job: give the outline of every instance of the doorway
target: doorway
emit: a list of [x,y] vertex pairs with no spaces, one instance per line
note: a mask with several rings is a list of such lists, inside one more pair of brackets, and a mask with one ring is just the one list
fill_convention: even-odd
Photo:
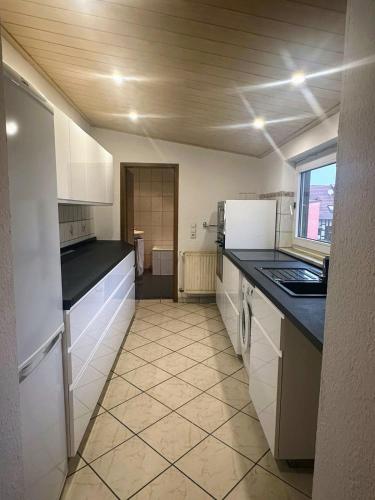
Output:
[[179,168],[177,164],[120,163],[120,172],[121,239],[136,246],[136,299],[169,299],[178,300],[178,200]]

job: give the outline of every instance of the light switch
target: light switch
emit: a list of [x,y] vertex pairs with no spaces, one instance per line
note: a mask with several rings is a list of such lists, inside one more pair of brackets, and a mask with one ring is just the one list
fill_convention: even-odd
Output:
[[196,239],[196,237],[197,225],[195,224],[191,224],[190,233],[190,239]]

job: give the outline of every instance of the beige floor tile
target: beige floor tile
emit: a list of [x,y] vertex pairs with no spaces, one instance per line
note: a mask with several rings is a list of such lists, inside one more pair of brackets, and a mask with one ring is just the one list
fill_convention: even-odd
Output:
[[121,375],[127,372],[144,365],[146,361],[134,355],[130,352],[124,351],[119,357],[116,364],[113,368],[113,370],[116,374]]
[[187,323],[186,323],[177,319],[171,319],[171,320],[165,323],[163,323],[163,328],[173,333],[177,333],[190,327]]
[[161,300],[159,299],[140,299],[138,303],[139,306],[142,307],[147,307],[151,305],[160,304],[161,302]]
[[144,308],[140,308],[136,311],[135,315],[135,319],[137,320],[144,319],[150,316],[155,313],[152,310]]
[[192,400],[177,410],[177,412],[208,432],[212,432],[234,415],[238,411],[226,404],[207,394],[201,394],[201,395]]
[[127,498],[135,493],[169,466],[169,463],[142,441],[138,437],[134,436],[123,444],[93,462],[92,466],[97,473],[110,487],[120,498]]
[[155,313],[161,314],[167,311],[171,308],[170,304],[163,304],[159,303],[161,304],[154,304],[147,306],[147,309],[152,312]]
[[216,349],[204,345],[196,342],[196,343],[190,345],[179,350],[180,353],[196,361],[200,362],[212,356],[218,352]]
[[238,409],[242,409],[245,405],[249,403],[250,399],[248,388],[247,384],[241,382],[231,378],[227,378],[207,391],[210,394],[228,404]]
[[136,333],[147,329],[150,328],[150,323],[147,322],[141,319],[135,319],[132,324],[130,330],[132,332]]
[[243,366],[242,361],[238,358],[221,352],[203,362],[208,366],[219,371],[228,375],[230,375],[242,368]]
[[270,451],[260,460],[259,465],[276,475],[291,485],[297,488],[306,494],[310,496],[312,495],[313,476],[313,468],[299,468],[297,469],[289,467],[286,461],[275,460]]
[[258,461],[269,448],[269,447],[261,426],[259,422],[251,417],[240,412],[238,413],[221,427],[214,432],[214,436],[223,441],[230,446],[254,461]]
[[87,433],[89,432],[87,438],[80,448],[80,453],[85,461],[89,463],[95,459],[131,437],[134,434],[107,412],[90,421]]
[[176,375],[181,372],[197,364],[197,362],[180,354],[176,352],[170,354],[153,362],[153,364],[162,369],[173,375]]
[[171,335],[170,331],[164,329],[163,327],[154,325],[151,328],[139,333],[141,336],[150,341],[155,341],[167,336]]
[[142,438],[169,461],[174,462],[207,436],[207,433],[202,430],[176,413],[171,413],[144,431],[140,433],[140,437]]
[[76,472],[81,469],[87,465],[83,458],[77,453],[74,457],[69,457],[68,460],[68,475],[70,475]]
[[135,500],[207,500],[212,498],[204,492],[204,491],[179,471],[173,467],[170,467],[169,469],[155,479],[132,498]]
[[219,318],[220,316],[218,309],[215,309],[207,307],[199,311],[199,315],[200,315],[207,319]]
[[97,404],[92,414],[91,418],[95,418],[99,415],[105,412],[105,409],[103,408],[98,404]]
[[151,364],[147,364],[143,366],[125,374],[123,377],[131,383],[143,391],[145,391],[158,384],[166,380],[172,376],[163,370]]
[[258,416],[256,412],[252,402],[251,402],[243,408],[242,409],[241,411],[254,418],[258,420]]
[[181,380],[174,377],[147,391],[152,396],[173,410],[193,399],[195,396],[199,395],[201,391]]
[[155,313],[145,318],[145,322],[152,324],[152,325],[159,326],[166,322],[167,322],[171,319],[163,314],[157,314]]
[[236,372],[234,372],[231,376],[236,379],[239,380],[244,383],[248,384],[249,382],[248,376],[247,372],[245,368],[242,368]]
[[171,308],[171,309],[165,312],[164,315],[169,318],[172,319],[180,319],[187,316],[189,313],[188,311],[182,310],[178,308]]
[[201,364],[199,364],[179,374],[178,377],[196,387],[202,390],[206,390],[211,387],[223,380],[227,376],[217,371]]
[[141,392],[136,388],[120,377],[110,381],[108,385],[102,401],[100,403],[104,408],[108,410],[117,405],[135,396]]
[[306,500],[307,497],[276,477],[263,470],[260,466],[255,466],[237,486],[233,490],[227,497],[228,500],[265,500]]
[[137,433],[143,430],[171,412],[171,410],[147,394],[143,393],[111,410],[111,413],[134,432]]
[[193,313],[199,311],[201,308],[199,304],[189,303],[179,303],[178,308],[181,310],[186,311],[189,313]]
[[204,344],[211,347],[215,348],[219,350],[223,350],[229,347],[231,344],[229,337],[221,335],[215,334],[213,334],[208,337],[201,340],[200,343]]
[[188,339],[178,334],[174,334],[169,336],[158,340],[157,342],[162,345],[174,351],[178,350],[191,344],[194,342],[196,342],[191,339]]
[[[124,344],[123,345],[123,349],[127,351],[130,351],[138,347],[140,347],[147,344],[151,342],[152,341],[139,335],[134,333],[133,335],[129,335],[126,339]],[[139,333],[145,333],[145,331],[143,331]]]
[[204,321],[205,320],[205,316],[200,315],[202,314],[192,313],[187,314],[189,315],[184,316],[182,320],[187,323],[194,326]]
[[212,334],[206,330],[203,329],[196,326],[190,326],[192,327],[186,329],[181,332],[181,335],[192,340],[197,341],[207,337]]
[[134,354],[150,362],[162,357],[172,352],[171,350],[154,342],[146,345],[138,348],[133,351]]
[[224,323],[220,320],[214,319],[209,319],[204,321],[198,325],[199,327],[207,330],[213,333],[216,333],[221,331],[226,328],[225,327]]
[[176,467],[178,468],[216,498],[222,498],[250,469],[254,464],[250,461],[213,437],[209,436],[176,463]]
[[113,494],[94,472],[87,466],[80,470],[68,478],[65,484],[63,492],[60,500],[113,500],[117,498]]
[[231,355],[235,357],[238,357],[235,351],[234,350],[233,346],[231,345],[229,348],[223,351],[226,354]]

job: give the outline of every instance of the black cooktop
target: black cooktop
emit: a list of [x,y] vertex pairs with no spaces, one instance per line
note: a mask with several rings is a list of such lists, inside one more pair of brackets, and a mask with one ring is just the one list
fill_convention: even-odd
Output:
[[275,250],[276,251],[268,250],[232,250],[232,254],[241,261],[295,261],[295,258],[292,257]]

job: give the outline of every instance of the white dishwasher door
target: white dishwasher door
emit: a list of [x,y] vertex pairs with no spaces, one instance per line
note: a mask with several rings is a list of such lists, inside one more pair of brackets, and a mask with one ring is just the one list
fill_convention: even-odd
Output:
[[250,396],[273,455],[275,455],[277,435],[278,417],[278,390],[282,364],[282,354],[272,341],[258,320],[253,316],[251,322],[251,337],[250,360],[249,387]]

